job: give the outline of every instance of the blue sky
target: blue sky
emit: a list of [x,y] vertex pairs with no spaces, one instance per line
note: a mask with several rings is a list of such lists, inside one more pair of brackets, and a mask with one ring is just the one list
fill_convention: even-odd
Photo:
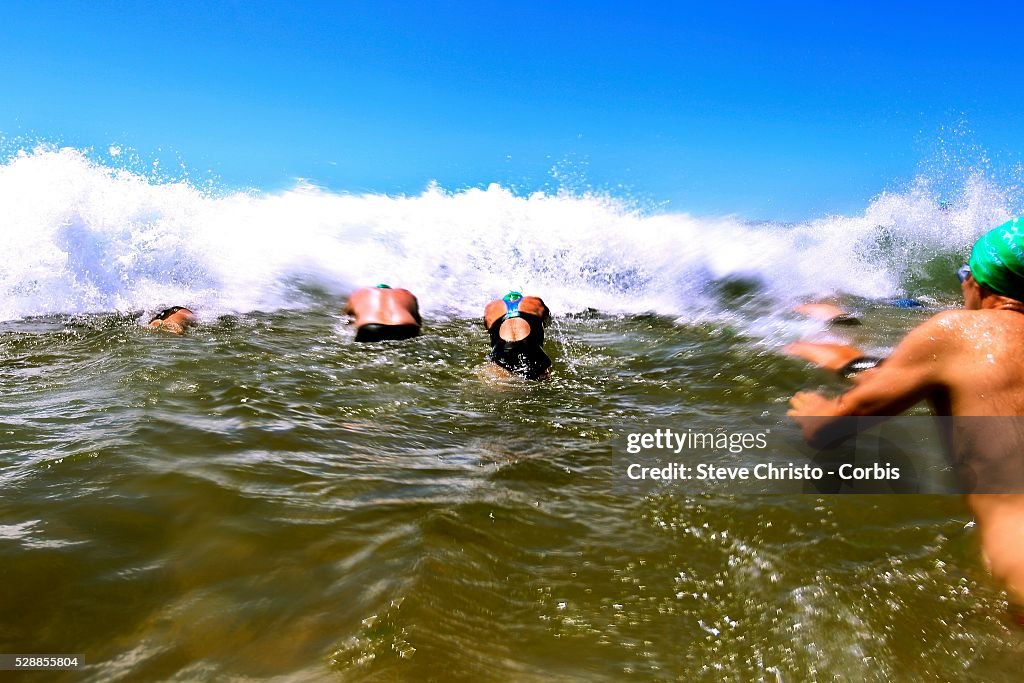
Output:
[[1024,65],[1011,38],[1023,12],[1007,4],[881,3],[735,3],[477,2],[192,2],[32,2],[8,0],[0,27],[0,132],[9,148],[35,139],[101,150],[115,144],[170,165],[180,159],[196,179],[211,173],[225,186],[279,189],[302,177],[335,190],[418,193],[432,180],[451,190],[497,182],[523,192],[566,185],[604,190],[676,211],[787,220],[861,211],[877,193],[909,181],[936,153],[958,127],[999,166],[1012,167],[1024,146]]

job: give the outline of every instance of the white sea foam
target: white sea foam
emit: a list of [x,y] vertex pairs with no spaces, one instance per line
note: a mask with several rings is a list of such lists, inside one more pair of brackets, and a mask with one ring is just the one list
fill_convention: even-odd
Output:
[[907,192],[882,194],[861,215],[829,217],[793,225],[745,222],[732,217],[700,218],[680,213],[644,213],[610,197],[562,193],[519,196],[500,186],[451,192],[435,186],[415,196],[351,195],[302,184],[278,194],[202,191],[187,182],[156,182],[146,176],[101,164],[77,149],[39,148],[11,156],[0,168],[0,320],[43,314],[139,310],[174,304],[193,306],[207,315],[304,306],[303,284],[342,297],[357,286],[385,282],[413,290],[428,315],[478,315],[484,302],[512,288],[541,295],[558,311],[578,311],[591,307],[615,314],[651,311],[691,320],[715,314],[716,287],[729,280],[744,280],[781,304],[839,292],[866,297],[899,296],[908,277],[935,255],[962,253],[980,232],[1008,217],[1010,201],[998,187],[981,177],[970,178],[959,197],[942,206],[923,180]]

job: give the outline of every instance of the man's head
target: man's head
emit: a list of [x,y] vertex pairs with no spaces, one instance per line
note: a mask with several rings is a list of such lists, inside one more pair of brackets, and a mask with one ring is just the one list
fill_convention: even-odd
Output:
[[148,326],[151,328],[157,328],[180,335],[186,329],[197,322],[197,319],[193,312],[186,308],[178,306],[175,306],[164,310],[157,314],[149,321]]
[[1015,218],[983,234],[974,245],[969,259],[970,275],[978,285],[995,294],[1011,299],[1024,302],[1024,218]]

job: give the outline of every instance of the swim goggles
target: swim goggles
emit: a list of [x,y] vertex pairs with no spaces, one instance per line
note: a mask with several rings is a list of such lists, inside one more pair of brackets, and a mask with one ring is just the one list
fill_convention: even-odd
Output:
[[956,271],[956,275],[960,283],[964,283],[971,273],[970,265],[964,264]]

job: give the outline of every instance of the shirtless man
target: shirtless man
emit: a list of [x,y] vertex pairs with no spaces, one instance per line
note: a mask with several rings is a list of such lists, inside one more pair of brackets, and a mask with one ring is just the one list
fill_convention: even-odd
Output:
[[[1013,220],[983,235],[974,245],[969,262],[958,271],[965,308],[940,313],[911,331],[884,362],[869,363],[854,377],[855,387],[833,399],[811,392],[800,392],[791,399],[789,415],[802,429],[806,440],[814,446],[832,442],[843,416],[896,416],[922,401],[928,401],[936,415],[971,418],[953,421],[951,436],[954,462],[963,462],[979,475],[977,493],[967,493],[965,499],[976,518],[983,552],[993,575],[1007,587],[1013,604],[1024,605],[1024,486],[1020,486],[1024,455],[1024,434],[1012,428],[1017,421],[1010,419],[998,421],[991,417],[1024,416],[1024,218]],[[834,364],[846,359],[848,352],[835,350]],[[1006,491],[1008,495],[993,495],[992,490]]]
[[539,297],[525,296],[513,290],[502,299],[491,301],[485,308],[484,325],[490,335],[491,349],[488,359],[508,372],[520,375],[528,379],[544,379],[550,375],[551,361],[543,350],[544,336],[544,327],[550,320],[550,311]]
[[157,329],[174,334],[183,334],[185,330],[194,325],[199,321],[193,312],[186,308],[178,306],[175,306],[164,310],[154,316],[149,322],[147,326],[153,329]]
[[406,289],[392,289],[388,284],[380,284],[375,287],[362,288],[351,294],[344,313],[354,316],[357,329],[356,342],[370,342],[386,340],[403,340],[419,335],[422,322],[419,312],[417,298]]

